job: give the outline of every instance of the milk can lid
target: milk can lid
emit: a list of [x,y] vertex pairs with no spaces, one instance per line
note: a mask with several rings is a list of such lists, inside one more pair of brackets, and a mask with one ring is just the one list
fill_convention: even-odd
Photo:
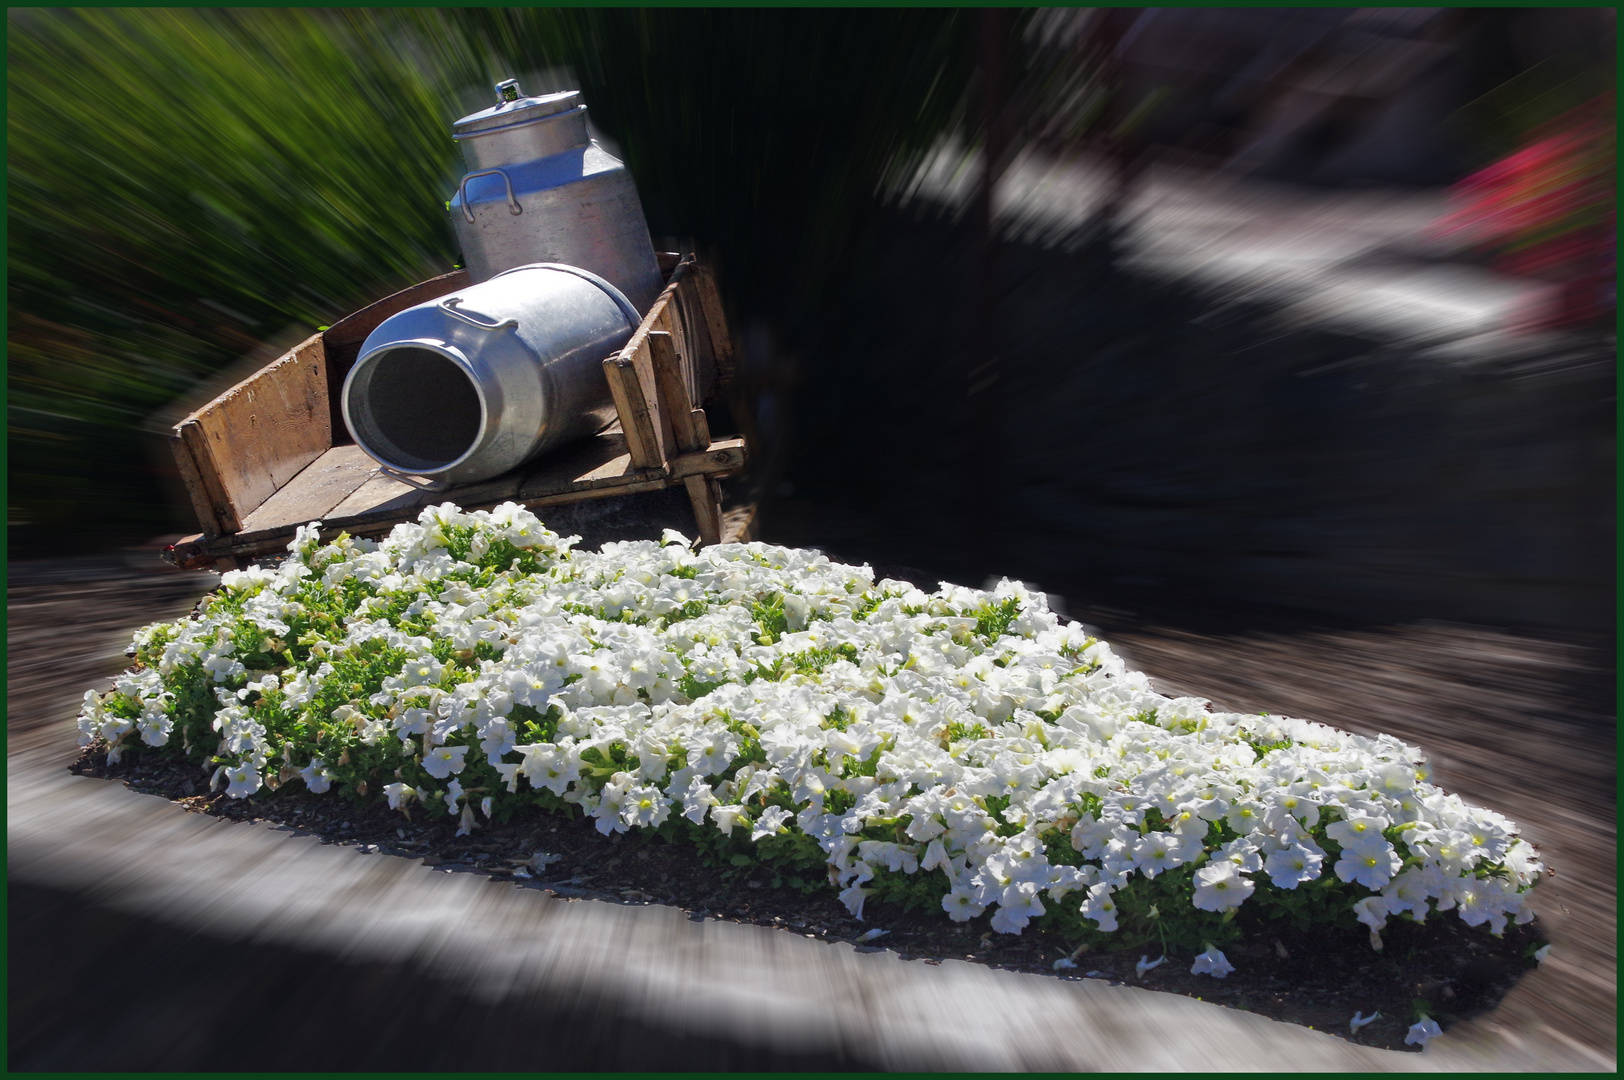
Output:
[[520,89],[517,80],[510,79],[497,84],[498,101],[496,105],[461,118],[453,124],[454,139],[515,125],[530,123],[583,107],[579,91],[573,90],[535,96],[525,96]]

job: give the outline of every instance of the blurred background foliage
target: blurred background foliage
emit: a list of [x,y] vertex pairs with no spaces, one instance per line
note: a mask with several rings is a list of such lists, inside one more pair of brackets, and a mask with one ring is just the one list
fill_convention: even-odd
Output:
[[531,94],[573,82],[583,90],[594,123],[634,172],[654,236],[692,236],[717,267],[734,316],[808,301],[805,287],[838,258],[875,189],[960,118],[969,69],[964,13],[931,11],[708,11],[491,9],[13,9],[8,13],[9,533],[14,557],[123,543],[195,527],[173,481],[164,434],[184,406],[199,404],[253,364],[391,290],[450,269],[458,255],[443,206],[462,170],[449,124],[489,102],[493,83],[512,74]]

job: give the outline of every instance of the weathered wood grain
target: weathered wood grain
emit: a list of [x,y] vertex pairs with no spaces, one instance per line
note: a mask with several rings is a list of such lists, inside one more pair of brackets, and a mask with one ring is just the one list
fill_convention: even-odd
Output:
[[682,454],[672,459],[668,467],[668,473],[674,480],[700,474],[724,474],[742,467],[746,459],[745,442],[741,439],[729,439],[713,442],[705,450]]
[[697,436],[693,415],[695,411],[688,395],[684,360],[671,333],[663,331],[652,331],[647,338],[662,414],[670,428],[677,451],[690,451],[700,449],[705,445]]
[[731,383],[736,373],[735,349],[713,275],[706,266],[695,266],[695,273],[698,296],[714,353],[718,389]]
[[603,361],[603,368],[623,428],[629,455],[636,468],[660,468],[664,461],[653,411],[643,385],[634,356],[623,351]]
[[328,389],[323,337],[318,334],[189,416],[177,428],[204,490],[209,494],[215,519],[222,531],[237,531],[246,517],[330,447],[332,431],[326,404]]
[[282,531],[324,517],[379,473],[378,464],[353,443],[331,448],[242,520],[240,535],[245,538]]

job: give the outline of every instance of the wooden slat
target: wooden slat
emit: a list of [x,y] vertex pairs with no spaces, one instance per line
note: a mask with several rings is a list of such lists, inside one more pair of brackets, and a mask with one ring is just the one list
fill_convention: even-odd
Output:
[[216,501],[225,502],[222,492],[218,497],[213,494],[197,466],[183,431],[178,428],[170,438],[171,451],[184,486],[193,505],[200,526],[207,535],[216,536],[226,531],[216,511]]
[[663,416],[671,426],[675,447],[680,451],[691,451],[703,448],[709,443],[700,441],[694,422],[694,411],[688,393],[682,362],[672,335],[663,331],[653,331],[648,336],[648,344]]
[[699,474],[715,474],[733,472],[743,467],[746,461],[746,447],[743,439],[729,439],[714,442],[705,450],[682,454],[673,458],[668,466],[668,474],[673,479],[680,479]]
[[379,473],[378,464],[355,445],[350,444],[330,449],[242,521],[241,534],[252,535],[297,526],[323,518]]
[[634,357],[623,352],[603,360],[603,367],[624,433],[631,462],[636,468],[660,468],[663,464],[658,434]]
[[522,499],[523,505],[531,507],[566,504],[593,499],[663,490],[671,485],[669,481],[663,478],[632,482],[586,490],[573,491],[553,495]]
[[722,521],[719,489],[714,479],[703,475],[692,475],[683,480],[695,514],[701,543],[707,545],[721,543]]
[[360,487],[329,512],[328,516],[335,523],[344,523],[346,527],[356,519],[363,518],[387,519],[392,521],[407,520],[415,515],[416,510],[431,498],[431,493],[403,482],[386,474],[379,473]]
[[750,503],[727,511],[723,516],[722,543],[748,543],[756,538],[756,504]]
[[[651,306],[638,327],[617,356],[630,362],[636,372],[650,420],[650,428],[655,434],[653,452],[644,458],[640,436],[633,436],[633,457],[640,467],[652,467],[663,460],[676,449],[670,436],[670,418],[663,415],[660,405],[653,365],[647,342],[647,334],[658,331],[672,332],[681,320],[675,309],[675,297],[687,275],[695,265],[691,256],[685,256],[672,272],[664,289]],[[617,409],[622,404],[621,397],[616,397]],[[628,400],[628,407],[636,407]],[[607,372],[609,361],[605,361]]]
[[712,345],[718,385],[724,386],[732,382],[736,371],[735,350],[713,276],[710,270],[703,266],[695,266],[697,291]]
[[655,475],[633,466],[624,432],[605,432],[532,464],[519,487],[518,498],[526,499],[608,486],[637,479],[648,479]]
[[326,402],[328,389],[322,339],[319,333],[188,417],[177,429],[191,454],[197,471],[214,504],[216,518],[224,531],[237,531],[246,517],[331,446],[331,428]]
[[716,380],[715,351],[703,312],[703,307],[698,292],[698,275],[696,266],[695,272],[689,273],[679,282],[676,299],[683,332],[678,351],[683,360],[684,372],[690,399],[697,407],[714,396]]

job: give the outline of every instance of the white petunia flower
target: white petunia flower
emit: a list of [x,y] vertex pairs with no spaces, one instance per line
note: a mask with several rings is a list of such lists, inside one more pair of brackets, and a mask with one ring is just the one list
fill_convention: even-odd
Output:
[[1107,882],[1093,885],[1088,891],[1087,897],[1080,908],[1081,913],[1086,917],[1095,921],[1099,930],[1107,932],[1114,931],[1118,928],[1115,905],[1112,896],[1113,889]]
[[1149,971],[1159,966],[1165,961],[1166,957],[1162,956],[1152,962],[1147,955],[1142,955],[1140,959],[1135,966],[1135,971],[1136,977],[1142,980]]
[[1191,969],[1191,975],[1208,974],[1215,978],[1222,979],[1235,970],[1222,952],[1209,944],[1204,952],[1197,956]]
[[261,785],[261,779],[251,763],[244,763],[226,767],[225,774],[229,782],[226,794],[232,798],[244,798],[256,792]]
[[1335,873],[1343,882],[1356,882],[1372,890],[1378,890],[1387,884],[1402,866],[1402,860],[1391,845],[1382,840],[1380,846],[1348,847],[1335,865]]
[[465,746],[451,746],[443,745],[432,748],[425,753],[423,761],[423,770],[436,779],[446,779],[455,774],[460,774],[464,769],[464,759],[470,747]]
[[[316,757],[305,767],[299,771],[299,775],[306,785],[307,789],[314,794],[322,794],[329,790],[331,785],[331,775],[320,758]],[[398,808],[392,802],[391,809]]]
[[1237,907],[1251,895],[1255,888],[1253,883],[1241,875],[1240,869],[1232,862],[1226,861],[1207,865],[1196,871],[1193,904],[1198,909],[1210,911],[1222,911]]
[[1294,889],[1304,883],[1315,880],[1319,877],[1324,853],[1310,840],[1305,839],[1289,846],[1270,853],[1264,860],[1263,869],[1268,873],[1273,884],[1279,888]]
[[1406,1045],[1419,1045],[1424,1049],[1429,1042],[1443,1033],[1440,1026],[1430,1018],[1423,1015],[1419,1021],[1410,1027],[1404,1040]]
[[1356,1034],[1360,1029],[1381,1017],[1380,1011],[1373,1012],[1369,1017],[1364,1017],[1361,1010],[1356,1012],[1350,1021],[1350,1034]]

